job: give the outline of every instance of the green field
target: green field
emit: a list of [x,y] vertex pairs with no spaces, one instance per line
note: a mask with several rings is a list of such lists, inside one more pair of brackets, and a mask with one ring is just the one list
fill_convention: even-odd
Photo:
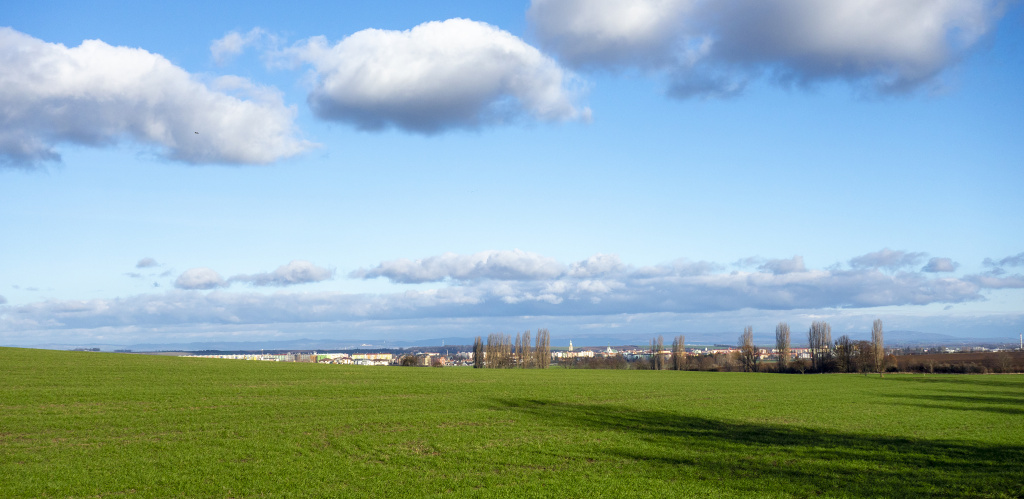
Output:
[[698,497],[927,496],[1024,497],[1024,375],[885,375],[794,375],[700,372],[361,367],[0,348],[0,497],[154,497],[405,496]]

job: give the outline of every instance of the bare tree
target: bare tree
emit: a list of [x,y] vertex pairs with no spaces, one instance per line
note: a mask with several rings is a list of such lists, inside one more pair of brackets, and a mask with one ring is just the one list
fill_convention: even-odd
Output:
[[829,323],[822,321],[814,321],[809,329],[808,340],[813,370],[820,372],[830,371],[832,366],[831,343],[831,329]]
[[534,363],[533,355],[531,349],[531,333],[529,329],[522,334],[522,367],[527,368],[533,367]]
[[505,368],[512,367],[512,347],[510,335],[500,333],[489,334],[487,345],[486,358],[487,360],[486,365],[490,368]]
[[758,353],[753,341],[753,337],[752,326],[745,326],[743,334],[739,337],[740,349],[740,362],[744,371],[757,372],[757,367]]
[[682,335],[678,335],[674,340],[672,346],[671,354],[672,370],[684,370],[686,362],[685,343],[685,337]]
[[498,367],[505,368],[512,367],[513,359],[512,344],[510,336],[506,334],[499,334],[499,355],[500,361]]
[[488,335],[487,341],[485,346],[486,350],[485,355],[485,367],[494,369],[499,361],[498,344],[498,338],[496,334],[492,333]]
[[789,363],[790,351],[790,329],[787,323],[781,321],[776,328],[776,352],[778,360],[777,365],[779,371],[782,372],[787,369]]
[[515,340],[514,353],[514,363],[515,367],[522,367],[523,361],[523,353],[521,333],[517,333]]
[[664,348],[663,336],[660,336],[656,339],[652,339],[651,348],[651,369],[656,370],[661,370],[665,368],[662,352]]
[[535,355],[535,366],[542,369],[547,368],[550,363],[550,338],[549,331],[545,328],[537,330],[536,347],[534,351]]
[[475,340],[473,345],[474,361],[474,368],[484,368],[484,345],[481,337],[479,335]]
[[802,359],[796,359],[791,363],[791,367],[796,370],[803,375],[808,368],[807,362]]
[[871,342],[867,341],[859,341],[854,344],[854,347],[856,354],[854,360],[855,366],[854,370],[863,373],[874,372],[875,368],[875,363],[874,350]]
[[854,345],[848,335],[843,335],[835,340],[835,354],[837,369],[841,372],[854,372]]
[[881,373],[885,369],[884,362],[885,353],[884,351],[883,330],[882,319],[877,319],[873,322],[872,333],[872,345],[874,352],[874,365],[875,371]]

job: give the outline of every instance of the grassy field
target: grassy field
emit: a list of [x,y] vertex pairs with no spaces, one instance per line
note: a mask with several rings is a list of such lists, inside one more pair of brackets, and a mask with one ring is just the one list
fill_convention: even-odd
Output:
[[491,370],[337,366],[0,348],[0,497],[85,497],[472,496],[631,497],[744,496],[773,497],[850,496],[901,497],[926,496],[1024,497],[1024,376],[858,375],[795,375],[653,371],[537,370]]

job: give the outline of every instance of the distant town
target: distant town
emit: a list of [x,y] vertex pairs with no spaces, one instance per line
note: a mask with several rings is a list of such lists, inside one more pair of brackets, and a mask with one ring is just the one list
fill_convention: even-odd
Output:
[[[450,345],[438,347],[282,351],[278,350],[252,351],[139,352],[128,349],[114,350],[119,353],[170,355],[197,358],[368,366],[474,367],[475,361],[473,345]],[[883,370],[890,371],[975,373],[1024,372],[1024,352],[1019,346],[967,346],[899,346],[885,349]],[[656,344],[595,347],[591,346],[575,347],[570,340],[569,347],[553,347],[549,354],[550,366],[569,368],[640,369],[671,369],[655,361],[673,355],[669,348],[658,350]],[[779,370],[780,352],[773,348],[757,348],[752,367],[743,365],[743,346],[719,345],[695,345],[684,348],[685,365],[680,369],[710,371]],[[794,347],[789,349],[783,364],[797,370],[810,367],[813,354],[810,348]],[[856,372],[869,370],[852,362],[839,371]],[[75,348],[79,351],[99,351],[99,348]]]

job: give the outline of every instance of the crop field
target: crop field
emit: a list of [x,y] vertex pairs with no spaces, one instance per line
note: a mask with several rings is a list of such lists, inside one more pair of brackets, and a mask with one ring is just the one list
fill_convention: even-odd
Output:
[[931,496],[1024,497],[1024,375],[795,375],[705,372],[363,367],[0,348],[0,497],[278,497],[282,496],[639,497],[910,497]]

